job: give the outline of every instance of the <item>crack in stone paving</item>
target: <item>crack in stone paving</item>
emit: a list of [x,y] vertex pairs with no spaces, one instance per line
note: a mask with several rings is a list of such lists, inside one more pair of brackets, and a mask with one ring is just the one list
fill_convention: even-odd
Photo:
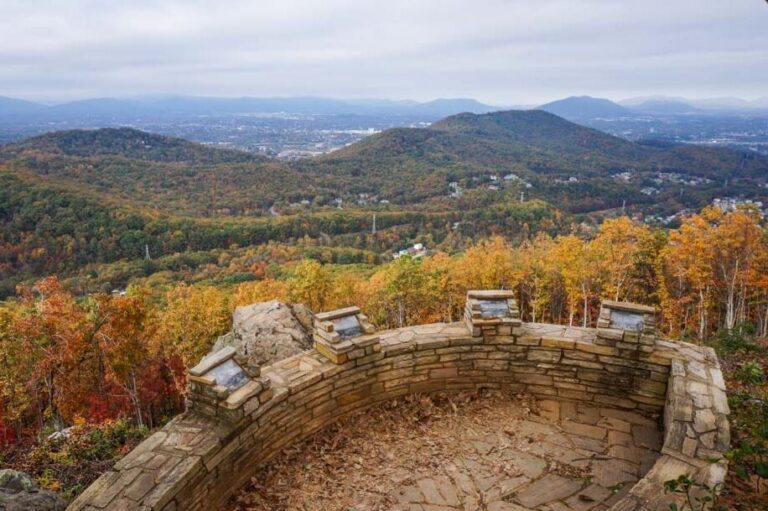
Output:
[[[288,490],[296,495],[282,495],[282,503],[305,499],[301,508],[281,507],[270,498],[248,499],[259,491],[253,486],[238,497],[237,510],[285,509],[365,511],[524,511],[604,511],[619,500],[650,468],[658,457],[662,439],[657,422],[634,412],[555,400],[534,400],[527,396],[501,398],[497,395],[487,403],[496,410],[462,413],[461,409],[452,418],[436,420],[404,442],[398,460],[382,456],[371,466],[366,466],[367,479],[337,466],[324,476],[335,481],[321,491],[309,484],[297,484]],[[298,481],[287,465],[280,465],[282,481]],[[341,445],[335,457],[354,456]],[[347,426],[354,428],[357,418],[353,416]],[[293,453],[293,459],[307,459]],[[372,481],[380,482],[373,489]]]

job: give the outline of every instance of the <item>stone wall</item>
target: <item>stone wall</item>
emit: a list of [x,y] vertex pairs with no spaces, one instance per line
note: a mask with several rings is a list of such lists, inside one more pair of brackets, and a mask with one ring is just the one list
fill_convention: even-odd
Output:
[[720,458],[728,443],[727,407],[722,378],[716,357],[710,349],[655,339],[638,343],[639,335],[624,335],[614,329],[607,338],[597,330],[527,323],[512,327],[509,335],[472,335],[472,325],[438,323],[375,333],[376,343],[367,342],[365,335],[353,341],[365,346],[356,357],[337,364],[313,349],[261,369],[261,378],[269,379],[269,398],[253,405],[240,421],[223,420],[215,415],[191,412],[182,414],[127,455],[72,503],[69,510],[215,510],[249,479],[258,466],[285,447],[311,435],[342,416],[405,394],[492,388],[526,392],[542,398],[591,403],[598,406],[631,410],[664,421],[665,441],[661,457],[647,475],[613,509],[617,511],[654,510],[664,481],[685,473],[710,484],[723,480],[726,464],[706,461],[710,457]]

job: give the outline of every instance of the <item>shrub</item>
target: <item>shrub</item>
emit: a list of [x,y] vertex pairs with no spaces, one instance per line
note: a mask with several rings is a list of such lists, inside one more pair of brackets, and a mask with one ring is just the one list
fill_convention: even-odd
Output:
[[743,383],[756,385],[761,384],[765,381],[765,376],[764,371],[759,362],[754,360],[744,363],[736,372],[736,378]]
[[148,435],[148,429],[135,427],[123,420],[115,420],[96,425],[87,424],[68,428],[65,435],[56,435],[31,448],[19,446],[14,459],[9,464],[12,468],[31,474],[42,487],[62,492],[66,498],[73,498]]
[[739,351],[755,351],[759,346],[754,340],[755,331],[754,326],[748,323],[736,325],[732,330],[723,329],[715,336],[712,343],[715,348],[721,355]]
[[664,482],[665,493],[671,493],[679,495],[683,498],[683,504],[671,503],[669,506],[670,511],[725,511],[724,507],[714,505],[715,499],[722,487],[721,485],[711,486],[693,481],[687,474],[683,474],[676,479],[668,480]]

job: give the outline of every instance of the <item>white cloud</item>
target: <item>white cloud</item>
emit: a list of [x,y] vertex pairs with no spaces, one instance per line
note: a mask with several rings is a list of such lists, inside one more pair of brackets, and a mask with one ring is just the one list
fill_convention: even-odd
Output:
[[137,0],[4,0],[0,5],[0,94],[39,99],[67,99],[75,97],[159,93],[226,95],[296,95],[410,97],[418,99],[452,96],[474,97],[498,104],[535,102],[580,92],[611,97],[657,93],[697,96],[728,94],[750,97],[768,94],[768,4],[757,0],[460,0]]

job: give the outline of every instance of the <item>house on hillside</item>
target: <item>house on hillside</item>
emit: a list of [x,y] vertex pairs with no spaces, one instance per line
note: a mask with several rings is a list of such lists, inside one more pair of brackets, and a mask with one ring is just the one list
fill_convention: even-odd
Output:
[[401,250],[394,254],[393,255],[393,259],[398,259],[404,256],[409,256],[412,258],[419,258],[427,255],[428,251],[424,244],[420,243],[417,243],[412,246],[406,249]]

